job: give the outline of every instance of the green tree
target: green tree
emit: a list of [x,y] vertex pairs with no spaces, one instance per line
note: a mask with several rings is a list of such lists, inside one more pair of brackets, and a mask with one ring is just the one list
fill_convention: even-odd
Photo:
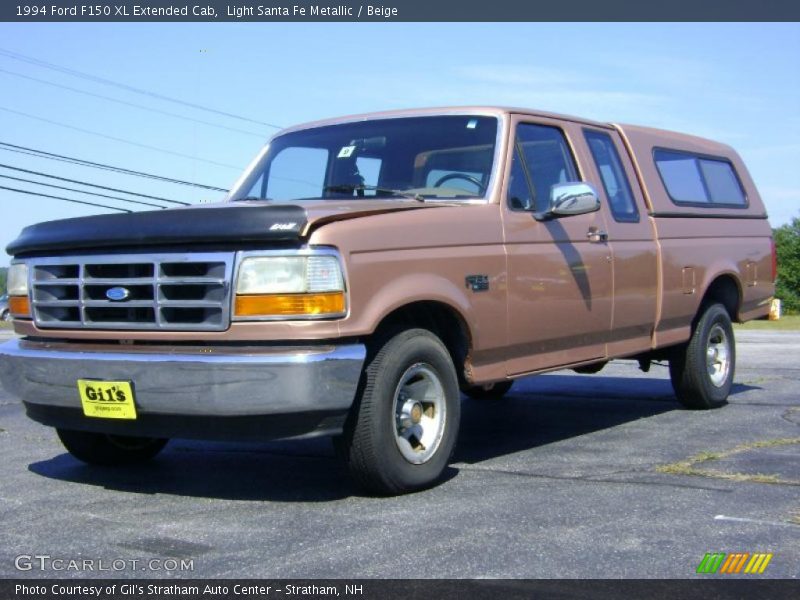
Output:
[[0,267],[0,295],[6,294],[7,272],[7,268],[4,267]]
[[773,236],[776,244],[778,265],[778,275],[776,285],[776,297],[782,300],[783,310],[788,313],[800,313],[800,217],[795,217],[791,223],[782,226],[773,230]]

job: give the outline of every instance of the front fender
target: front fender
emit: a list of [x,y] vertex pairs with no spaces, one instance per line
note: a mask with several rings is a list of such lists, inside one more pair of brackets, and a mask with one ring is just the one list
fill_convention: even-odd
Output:
[[384,283],[359,309],[352,326],[363,334],[372,334],[388,315],[405,306],[419,302],[436,302],[446,305],[456,312],[465,324],[475,324],[474,309],[467,294],[468,290],[458,286],[452,281],[440,275],[429,273],[414,273],[400,276]]

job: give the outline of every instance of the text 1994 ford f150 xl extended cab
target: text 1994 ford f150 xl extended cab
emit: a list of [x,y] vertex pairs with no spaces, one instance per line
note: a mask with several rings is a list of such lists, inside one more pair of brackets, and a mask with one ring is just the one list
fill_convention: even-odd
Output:
[[418,489],[438,481],[451,455],[459,429],[460,391],[477,398],[502,397],[517,377],[563,368],[596,373],[609,359],[668,360],[676,396],[687,408],[708,409],[724,405],[731,386],[736,357],[732,323],[766,316],[774,293],[775,253],[762,201],[741,159],[730,147],[700,138],[641,127],[608,124],[528,110],[479,107],[404,111],[343,118],[290,128],[273,137],[222,203],[181,209],[69,219],[30,226],[7,248],[13,258],[9,280],[10,305],[18,338],[0,346],[0,378],[9,391],[23,400],[29,417],[55,428],[70,453],[88,463],[121,464],[151,459],[171,437],[245,440],[331,434],[356,480],[371,492],[390,494]]

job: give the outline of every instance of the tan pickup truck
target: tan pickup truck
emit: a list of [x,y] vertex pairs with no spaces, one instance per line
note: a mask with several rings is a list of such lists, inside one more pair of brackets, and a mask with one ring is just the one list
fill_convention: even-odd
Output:
[[458,435],[461,393],[480,399],[500,398],[518,377],[564,368],[596,373],[610,359],[667,360],[677,399],[687,408],[708,409],[724,404],[731,388],[736,358],[732,322],[766,317],[774,291],[775,252],[763,203],[741,159],[731,147],[696,137],[635,126],[616,125],[522,109],[473,107],[406,111],[355,116],[297,126],[278,133],[248,167],[223,203],[182,209],[69,219],[30,226],[7,248],[13,257],[9,280],[10,307],[19,338],[0,346],[0,380],[23,401],[30,418],[55,428],[68,451],[85,462],[110,465],[142,461],[157,455],[169,438],[258,439],[332,435],[355,480],[372,492],[391,495],[435,484],[450,459]]

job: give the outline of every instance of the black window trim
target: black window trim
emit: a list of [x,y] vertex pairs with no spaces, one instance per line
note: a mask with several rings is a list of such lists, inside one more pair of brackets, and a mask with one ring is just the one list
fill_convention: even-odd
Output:
[[[749,197],[746,190],[732,161],[726,157],[659,146],[654,146],[652,150],[653,163],[661,181],[663,188],[673,204],[677,206],[695,207],[709,209],[723,208],[746,209],[750,207]],[[661,151],[677,154],[682,154],[694,158],[701,182],[709,198],[709,202],[694,202],[677,200],[671,194],[660,170],[656,158],[656,152]],[[730,167],[739,188],[745,201],[743,204],[727,203],[718,203],[711,201],[711,196],[705,176],[699,164],[697,164],[698,159],[704,159],[727,163]]]
[[[623,161],[612,136],[607,130],[582,127],[585,142],[600,180],[609,210],[614,220],[619,223],[641,223],[641,213],[627,173]],[[589,133],[594,134],[605,135],[609,140],[615,153],[621,167],[625,185],[628,189],[633,206],[635,210],[635,218],[618,218],[617,214],[614,210],[606,187],[605,181],[602,176],[597,159],[592,151],[591,146],[587,137]]]
[[[532,183],[532,179],[521,148],[518,143],[517,130],[520,125],[530,125],[555,129],[560,132],[565,143],[567,152],[575,171],[576,182],[585,182],[581,167],[577,159],[574,147],[567,131],[561,126],[555,124],[545,123],[524,119],[520,119],[514,125],[511,132],[513,151],[511,163],[509,169],[513,168],[513,161],[515,157],[519,159],[525,178],[525,182],[531,194],[531,200],[534,206],[536,205],[536,190]],[[533,213],[537,211],[530,209],[516,208],[512,205],[507,193],[504,202],[509,210],[516,212]]]

